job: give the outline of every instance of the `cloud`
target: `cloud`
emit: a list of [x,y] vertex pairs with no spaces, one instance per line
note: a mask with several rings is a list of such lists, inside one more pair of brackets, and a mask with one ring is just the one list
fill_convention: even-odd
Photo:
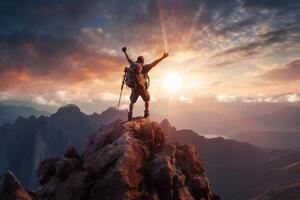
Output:
[[[24,1],[18,0],[3,0],[0,4],[0,91],[5,92],[19,93],[25,92],[29,94],[44,91],[49,94],[46,99],[56,98],[58,90],[82,91],[95,89],[91,85],[98,81],[97,88],[103,93],[114,93],[119,87],[119,78],[122,72],[121,68],[127,64],[120,52],[120,47],[127,44],[130,55],[134,57],[141,54],[150,59],[154,58],[165,49],[162,27],[166,34],[166,41],[170,55],[174,57],[172,65],[176,66],[196,66],[199,72],[203,72],[205,67],[216,66],[209,69],[213,73],[216,69],[221,76],[224,66],[232,66],[239,61],[256,57],[265,58],[264,63],[270,63],[274,52],[299,46],[299,34],[300,6],[298,1],[294,0],[279,1],[269,0],[256,1],[244,0],[184,0],[161,0],[157,1],[149,0],[64,0],[58,1],[46,0],[38,2],[33,0]],[[183,57],[179,57],[180,51],[185,53]],[[232,76],[229,71],[225,75]]]
[[267,95],[259,94],[255,96],[239,96],[227,94],[220,94],[216,96],[217,101],[226,103],[235,102],[254,103],[260,102],[273,103],[288,102],[292,103],[299,102],[300,100],[300,95],[295,93],[291,93],[289,94],[271,95]]
[[284,2],[280,0],[262,0],[258,1],[248,0],[244,0],[243,3],[245,7],[265,8],[274,9],[282,9],[291,8],[296,9],[299,5],[300,7],[299,1],[295,0],[287,0]]
[[261,75],[260,77],[263,78],[271,80],[282,81],[299,81],[300,79],[300,60],[295,60],[291,62],[280,68],[274,69],[271,70]]
[[215,55],[216,56],[222,56],[231,54],[238,53],[244,56],[249,56],[254,54],[257,55],[264,55],[260,52],[264,49],[269,48],[275,45],[279,45],[279,47],[283,47],[283,45],[287,45],[287,41],[289,46],[290,45],[294,45],[292,43],[296,44],[300,41],[300,37],[295,35],[295,31],[298,32],[300,27],[296,26],[292,27],[269,31],[262,34],[258,35],[258,39],[254,40],[256,41],[251,42],[228,49]]
[[222,94],[218,94],[217,97],[216,97],[219,102],[226,102],[226,103],[230,102],[234,102],[236,101],[238,97],[234,95]]
[[97,77],[105,79],[106,78],[105,74],[117,72],[124,62],[119,56],[115,56],[103,51],[97,52],[89,48],[85,43],[81,42],[79,38],[57,36],[45,34],[41,35],[31,32],[17,32],[11,35],[0,35],[0,66],[1,88],[8,88],[20,84],[41,79],[46,80],[54,80],[55,82],[68,83],[72,83]]
[[0,10],[1,16],[0,18],[1,32],[5,32],[8,33],[24,29],[37,31],[51,32],[55,32],[61,35],[67,33],[69,34],[73,31],[77,30],[85,23],[93,17],[97,11],[98,0],[91,0],[87,1],[83,0],[75,0],[71,1],[67,0],[55,1],[47,0],[38,2],[34,0],[23,1],[21,0],[2,0],[1,3]]

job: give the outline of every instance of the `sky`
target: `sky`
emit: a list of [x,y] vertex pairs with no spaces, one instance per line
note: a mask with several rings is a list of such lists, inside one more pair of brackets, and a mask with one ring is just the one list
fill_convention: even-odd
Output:
[[[151,81],[150,90],[152,101],[169,100],[192,103],[197,99],[210,97],[223,102],[239,101],[248,102],[258,101],[275,102],[279,101],[294,102],[300,101],[300,0],[294,0],[147,0],[10,0],[1,0],[0,5],[0,101],[18,100],[32,102],[42,105],[60,106],[69,103],[87,103],[100,102],[106,105],[117,101],[119,95],[123,68],[128,65],[121,50],[122,46],[127,46],[129,56],[135,59],[140,55],[144,55],[146,64],[160,57],[166,50],[170,56],[164,60],[150,72]],[[123,104],[127,103],[130,90],[124,89]]]

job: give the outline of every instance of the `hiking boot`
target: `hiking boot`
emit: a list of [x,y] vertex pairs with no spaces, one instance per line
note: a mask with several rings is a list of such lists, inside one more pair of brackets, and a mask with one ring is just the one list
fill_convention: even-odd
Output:
[[132,120],[132,112],[128,112],[128,121]]
[[146,118],[150,116],[149,112],[150,111],[146,110],[144,112],[144,118]]

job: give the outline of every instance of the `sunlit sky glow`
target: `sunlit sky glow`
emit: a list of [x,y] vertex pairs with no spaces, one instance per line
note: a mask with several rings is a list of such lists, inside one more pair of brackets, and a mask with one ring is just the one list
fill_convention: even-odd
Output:
[[[167,50],[170,56],[150,72],[151,82],[150,90],[153,101],[163,98],[170,98],[189,103],[199,97],[213,97],[220,101],[264,101],[268,102],[285,101],[293,102],[299,101],[300,81],[300,2],[296,0],[225,0],[221,1],[213,0],[112,0],[37,1],[3,0],[0,4],[0,100],[24,100],[47,105],[58,105],[75,102],[108,101],[117,101],[123,69],[127,64],[120,47],[127,45],[130,56],[134,59],[139,55],[144,55],[146,63],[162,55],[163,51]],[[125,90],[123,101],[128,100],[129,90]],[[174,86],[167,86],[166,82],[172,82]]]

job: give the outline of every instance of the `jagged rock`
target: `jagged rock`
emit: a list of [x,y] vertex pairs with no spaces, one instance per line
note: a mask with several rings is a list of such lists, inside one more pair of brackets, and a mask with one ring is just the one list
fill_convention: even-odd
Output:
[[35,199],[35,195],[34,193],[30,191],[25,189],[21,184],[18,179],[14,176],[12,172],[9,171],[0,176],[0,199],[7,200],[33,200]]
[[176,130],[176,128],[170,124],[171,123],[167,120],[169,119],[163,119],[160,124],[161,129],[164,130],[164,131],[166,135],[167,140]]
[[149,180],[152,184],[157,189],[158,195],[161,199],[169,200],[177,198],[182,199],[213,199],[214,195],[210,189],[209,182],[203,168],[203,164],[194,146],[189,145],[171,144],[165,145],[151,156],[145,167],[148,175]]
[[67,158],[63,156],[59,158],[55,164],[56,177],[60,180],[62,181],[66,179],[73,171],[78,170],[81,168],[81,164],[80,160],[73,158]]
[[101,195],[103,199],[140,199],[143,194],[139,187],[143,180],[143,175],[141,171],[139,171],[143,166],[147,157],[155,146],[162,145],[164,142],[164,134],[161,130],[158,124],[145,119],[140,118],[130,122],[122,123],[118,122],[102,128],[98,134],[93,135],[87,149],[84,154],[84,163],[85,168],[89,169],[103,177],[96,184],[91,193],[91,200],[96,199]]
[[55,200],[83,200],[88,199],[89,192],[94,184],[92,178],[90,178],[90,173],[87,171],[82,171],[77,170],[79,171],[74,171],[70,174],[66,180],[62,181],[60,181],[57,177],[53,177],[48,183],[38,189],[37,193],[38,199],[43,200]]
[[75,148],[71,147],[68,147],[63,153],[60,157],[56,158],[48,159],[42,161],[37,171],[37,175],[40,183],[42,185],[46,184],[50,179],[54,176],[60,180],[62,181],[66,179],[73,171],[78,170],[82,168],[82,163],[79,155]]
[[37,191],[37,199],[42,200],[152,200],[218,200],[219,198],[212,191],[207,177],[203,168],[203,164],[194,146],[177,144],[165,144],[165,134],[161,129],[159,124],[143,118],[137,118],[128,122],[117,121],[106,126],[102,126],[98,132],[91,135],[87,147],[81,157],[74,148],[69,148],[57,158],[49,159],[42,162],[38,170],[38,174],[41,185]]
[[50,178],[54,176],[56,171],[55,168],[56,160],[57,162],[58,158],[50,158],[52,159],[47,159],[41,162],[41,163],[37,171],[37,174],[39,182],[42,185],[47,184],[45,183],[49,182]]
[[74,158],[79,160],[81,159],[79,154],[75,148],[73,147],[69,147],[64,151],[63,156],[67,158]]

